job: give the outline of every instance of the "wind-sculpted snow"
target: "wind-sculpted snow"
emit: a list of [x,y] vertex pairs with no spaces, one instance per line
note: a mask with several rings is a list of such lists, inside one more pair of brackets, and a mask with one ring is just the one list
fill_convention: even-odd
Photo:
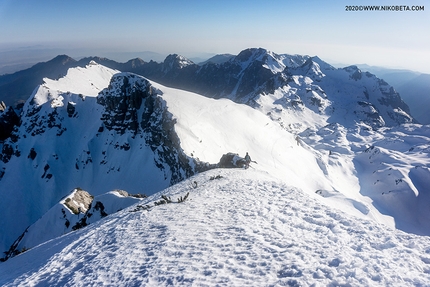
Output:
[[[213,170],[191,178],[142,201],[139,205],[151,204],[151,209],[139,209],[133,206],[77,231],[38,246],[0,265],[0,285],[7,286],[191,286],[407,286],[426,286],[430,284],[430,241],[428,237],[422,237],[388,229],[371,221],[352,217],[320,203],[299,190],[264,173],[249,169],[245,170]],[[184,202],[154,206],[153,202],[159,200],[162,194],[175,199],[189,192],[189,198]]]

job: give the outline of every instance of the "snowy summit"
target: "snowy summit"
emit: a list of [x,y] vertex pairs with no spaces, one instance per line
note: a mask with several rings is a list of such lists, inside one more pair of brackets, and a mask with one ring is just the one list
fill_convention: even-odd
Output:
[[[8,139],[1,143],[0,166],[0,246],[5,255],[0,266],[0,286],[168,286],[424,286],[430,284],[430,225],[428,208],[430,179],[430,128],[416,123],[397,92],[381,79],[356,67],[336,69],[316,57],[281,55],[262,49],[247,49],[223,63],[196,65],[182,56],[170,55],[160,67],[160,79],[172,84],[200,79],[197,86],[188,85],[186,89],[204,91],[205,95],[166,86],[136,74],[117,71],[91,61],[86,67],[69,69],[67,75],[57,80],[46,79],[30,96],[19,115],[20,121]],[[251,157],[250,168],[243,168],[247,151]]]
[[[310,286],[314,285],[331,286],[424,286],[429,283],[430,241],[428,237],[422,237],[388,229],[369,220],[357,219],[326,205],[264,172],[251,170],[213,170],[193,177],[87,227],[42,244],[0,265],[1,283],[7,286],[246,286]],[[175,200],[189,193],[188,199],[181,203],[174,202],[155,206],[154,202],[159,200],[162,194]]]

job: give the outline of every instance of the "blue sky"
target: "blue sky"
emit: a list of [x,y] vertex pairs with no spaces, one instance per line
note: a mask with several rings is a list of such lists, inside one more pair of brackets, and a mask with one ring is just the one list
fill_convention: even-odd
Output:
[[[390,0],[367,1],[359,0],[337,1],[291,1],[285,0],[249,1],[223,0],[213,1],[127,0],[121,1],[103,0],[55,0],[0,0],[0,50],[18,50],[24,47],[54,48],[72,56],[96,55],[108,56],[114,53],[152,51],[163,54],[176,53],[191,57],[205,53],[237,53],[249,47],[262,47],[277,53],[317,55],[330,63],[379,65],[389,67],[400,67],[430,73],[430,0],[410,0],[406,1]],[[418,12],[396,12],[392,11],[354,12],[345,11],[345,5],[406,5],[424,6],[426,10]]]

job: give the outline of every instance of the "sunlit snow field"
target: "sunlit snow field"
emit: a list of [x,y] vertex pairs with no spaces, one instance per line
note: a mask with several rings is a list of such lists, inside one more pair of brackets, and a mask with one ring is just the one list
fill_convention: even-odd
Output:
[[[314,286],[430,286],[430,211],[428,207],[430,179],[430,127],[412,123],[375,130],[366,124],[352,121],[354,115],[346,111],[354,107],[342,93],[336,93],[337,106],[346,114],[331,114],[330,100],[321,98],[323,111],[305,106],[302,110],[286,109],[286,102],[297,97],[296,92],[309,87],[309,95],[324,94],[318,85],[329,91],[337,88],[330,79],[326,80],[323,72],[345,79],[340,88],[345,91],[358,83],[348,78],[348,71],[334,70],[314,62],[309,76],[297,75],[292,83],[258,99],[258,105],[254,108],[225,99],[213,99],[150,82],[172,115],[181,146],[188,158],[215,164],[227,151],[243,156],[248,151],[254,161],[249,169],[216,169],[204,172],[171,187],[165,177],[153,163],[156,158],[145,144],[145,139],[130,133],[99,132],[102,109],[95,97],[118,71],[93,63],[86,68],[70,69],[67,76],[57,81],[47,79],[23,108],[33,113],[33,104],[39,105],[42,114],[58,109],[64,130],[60,137],[55,129],[46,129],[42,145],[36,137],[24,137],[17,143],[27,152],[33,147],[39,148],[37,158],[30,163],[27,156],[12,158],[2,180],[3,195],[10,200],[0,201],[2,216],[0,220],[5,241],[14,241],[29,224],[62,228],[39,234],[33,225],[23,243],[29,250],[0,264],[0,286]],[[115,206],[110,215],[81,229],[57,237],[64,228],[58,211],[65,207],[60,199],[77,186],[82,186],[107,206]],[[125,199],[111,190],[120,187],[131,193],[161,191],[145,199]],[[162,195],[171,196],[174,200],[190,192],[186,202],[154,206]],[[39,175],[48,161],[54,174],[52,182]],[[285,66],[275,61],[269,61],[265,67],[276,72]],[[70,102],[76,109],[78,117],[68,117],[65,110]],[[128,151],[113,148],[124,143],[130,144]],[[133,75],[134,80],[144,82],[143,78]],[[27,211],[15,217],[18,209]],[[121,73],[116,76],[127,77],[131,74]],[[17,197],[17,193],[25,192],[25,196]],[[321,80],[313,82],[313,75]]]
[[142,201],[141,206],[158,200],[162,193],[174,199],[191,192],[186,202],[154,206],[148,210],[136,210],[136,206],[132,206],[85,228],[45,243],[0,265],[0,284],[5,286],[241,286],[427,286],[430,281],[430,239],[389,229],[372,221],[352,217],[309,197],[297,188],[293,188],[263,172],[250,169],[246,170],[214,170],[201,174]]

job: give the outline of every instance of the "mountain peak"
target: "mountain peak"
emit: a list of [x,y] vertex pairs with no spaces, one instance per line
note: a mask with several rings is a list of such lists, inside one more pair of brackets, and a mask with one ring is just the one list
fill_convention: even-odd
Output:
[[60,69],[58,68],[62,66],[67,69],[73,65],[77,62],[76,60],[66,55],[59,55],[46,62],[43,62],[35,64],[31,69],[36,69],[40,70],[47,69]]
[[161,69],[165,72],[176,69],[181,69],[190,65],[191,65],[195,64],[190,60],[180,55],[176,54],[171,54],[167,56],[163,63],[163,69]]
[[201,63],[199,63],[199,65],[203,65],[207,63],[220,64],[224,63],[235,57],[235,55],[229,54],[218,54]]
[[264,68],[268,70],[273,74],[281,73],[288,66],[284,62],[284,57],[275,53],[270,51],[263,48],[250,48],[240,52],[234,59],[241,64],[243,68],[247,67],[249,65],[255,66],[256,65],[260,65]]
[[242,50],[236,57],[236,59],[242,62],[244,62],[261,58],[262,57],[269,53],[268,50],[267,50],[263,48],[247,48],[249,49]]
[[313,62],[317,63],[322,70],[335,70],[336,68],[324,61],[320,58],[317,56],[316,56],[311,57],[311,58]]
[[49,62],[62,62],[60,63],[65,64],[69,62],[73,62],[77,61],[67,55],[63,54],[64,55],[59,55],[53,58],[52,60],[48,61]]
[[135,68],[140,67],[145,64],[145,61],[143,59],[139,58],[133,58],[135,59],[131,59],[125,63],[127,64],[125,65],[130,65],[131,68]]
[[323,78],[325,75],[321,70],[321,68],[318,62],[313,60],[315,59],[311,57],[304,62],[302,66],[298,67],[297,71],[301,71],[300,73],[304,74],[315,80]]
[[27,101],[26,105],[30,105],[35,104],[39,106],[49,101],[54,105],[64,105],[63,100],[64,100],[63,93],[71,93],[79,95],[83,98],[87,96],[96,97],[100,91],[108,85],[111,78],[117,71],[98,64],[95,60],[90,60],[88,64],[84,67],[78,67],[70,68],[64,76],[58,79],[43,78],[44,83],[36,89]]
[[[247,62],[252,62],[256,61],[261,62],[267,65],[273,66],[274,64],[277,66],[276,70],[281,72],[286,65],[283,62],[283,57],[271,51],[267,50],[263,48],[250,48],[242,51],[238,54],[235,58],[237,61],[246,63]],[[283,67],[282,69],[279,67]]]

